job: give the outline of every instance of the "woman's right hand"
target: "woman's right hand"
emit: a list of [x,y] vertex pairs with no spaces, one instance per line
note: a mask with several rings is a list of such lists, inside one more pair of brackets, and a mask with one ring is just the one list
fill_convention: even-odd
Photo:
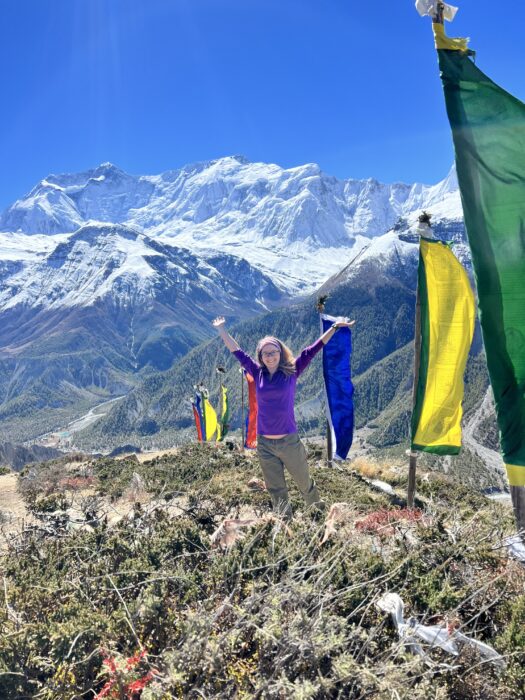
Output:
[[225,327],[225,318],[222,316],[218,316],[212,321],[212,325],[218,330]]
[[226,329],[226,322],[224,316],[218,316],[212,321],[212,325],[217,329],[218,335],[222,340],[231,353],[240,350],[240,348],[236,341],[231,337]]

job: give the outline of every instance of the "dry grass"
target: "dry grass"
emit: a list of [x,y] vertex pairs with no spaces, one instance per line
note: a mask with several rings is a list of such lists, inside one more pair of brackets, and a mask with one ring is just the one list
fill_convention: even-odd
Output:
[[[56,700],[92,698],[110,683],[125,688],[144,682],[143,700],[178,698],[220,700],[332,700],[517,700],[525,691],[525,568],[508,559],[501,540],[513,530],[509,510],[439,475],[417,482],[425,504],[421,516],[394,508],[389,495],[377,492],[351,470],[314,469],[316,481],[331,508],[327,523],[314,512],[305,511],[296,490],[291,490],[296,517],[287,529],[268,516],[268,494],[249,490],[248,482],[257,472],[252,458],[208,447],[183,449],[141,464],[134,460],[101,460],[92,463],[96,518],[89,527],[71,531],[63,520],[21,533],[1,562],[5,582],[4,615],[0,615],[0,697]],[[408,653],[387,616],[376,609],[376,600],[387,591],[398,592],[406,603],[406,615],[424,624],[448,624],[496,648],[508,661],[503,672],[465,651],[456,659],[428,646],[423,660]],[[367,478],[388,480],[390,465],[362,460]],[[49,475],[43,467],[40,494],[32,492],[31,508],[49,503]],[[120,700],[132,700],[123,689]],[[140,656],[140,664],[127,664]]]
[[379,479],[387,481],[395,481],[408,473],[408,457],[407,464],[395,463],[391,460],[375,460],[361,456],[352,461],[351,466],[366,478],[373,479]]

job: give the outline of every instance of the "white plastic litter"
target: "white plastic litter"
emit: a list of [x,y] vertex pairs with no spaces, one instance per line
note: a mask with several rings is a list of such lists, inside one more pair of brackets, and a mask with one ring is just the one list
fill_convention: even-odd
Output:
[[373,479],[369,481],[371,485],[383,491],[388,494],[392,495],[396,493],[393,488],[389,483],[378,479]]
[[[437,0],[416,0],[415,5],[416,9],[421,16],[430,16],[434,17],[436,14],[437,4]],[[445,3],[443,16],[445,20],[452,22],[459,8]]]
[[377,607],[383,611],[391,614],[401,640],[409,647],[412,652],[425,658],[426,654],[419,641],[423,641],[430,647],[438,647],[455,656],[459,654],[461,645],[465,644],[475,647],[483,658],[502,667],[506,666],[502,656],[489,646],[467,636],[456,630],[449,631],[445,625],[421,625],[413,618],[404,621],[404,605],[400,596],[395,593],[386,593],[376,603]]
[[517,534],[512,536],[505,539],[504,542],[508,549],[510,554],[515,558],[524,563],[525,563],[525,545],[520,535]]

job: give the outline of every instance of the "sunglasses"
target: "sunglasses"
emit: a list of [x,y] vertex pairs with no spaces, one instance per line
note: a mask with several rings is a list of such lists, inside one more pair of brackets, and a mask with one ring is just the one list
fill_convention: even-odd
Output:
[[271,358],[281,354],[280,353],[278,350],[274,350],[276,351],[266,352],[262,352],[261,355],[262,358]]

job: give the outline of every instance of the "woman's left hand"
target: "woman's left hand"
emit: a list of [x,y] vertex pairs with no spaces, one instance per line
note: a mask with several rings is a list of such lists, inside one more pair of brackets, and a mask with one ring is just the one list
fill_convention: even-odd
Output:
[[350,328],[354,326],[356,322],[355,320],[349,320],[349,319],[345,317],[335,322],[333,325],[336,328],[346,327]]

